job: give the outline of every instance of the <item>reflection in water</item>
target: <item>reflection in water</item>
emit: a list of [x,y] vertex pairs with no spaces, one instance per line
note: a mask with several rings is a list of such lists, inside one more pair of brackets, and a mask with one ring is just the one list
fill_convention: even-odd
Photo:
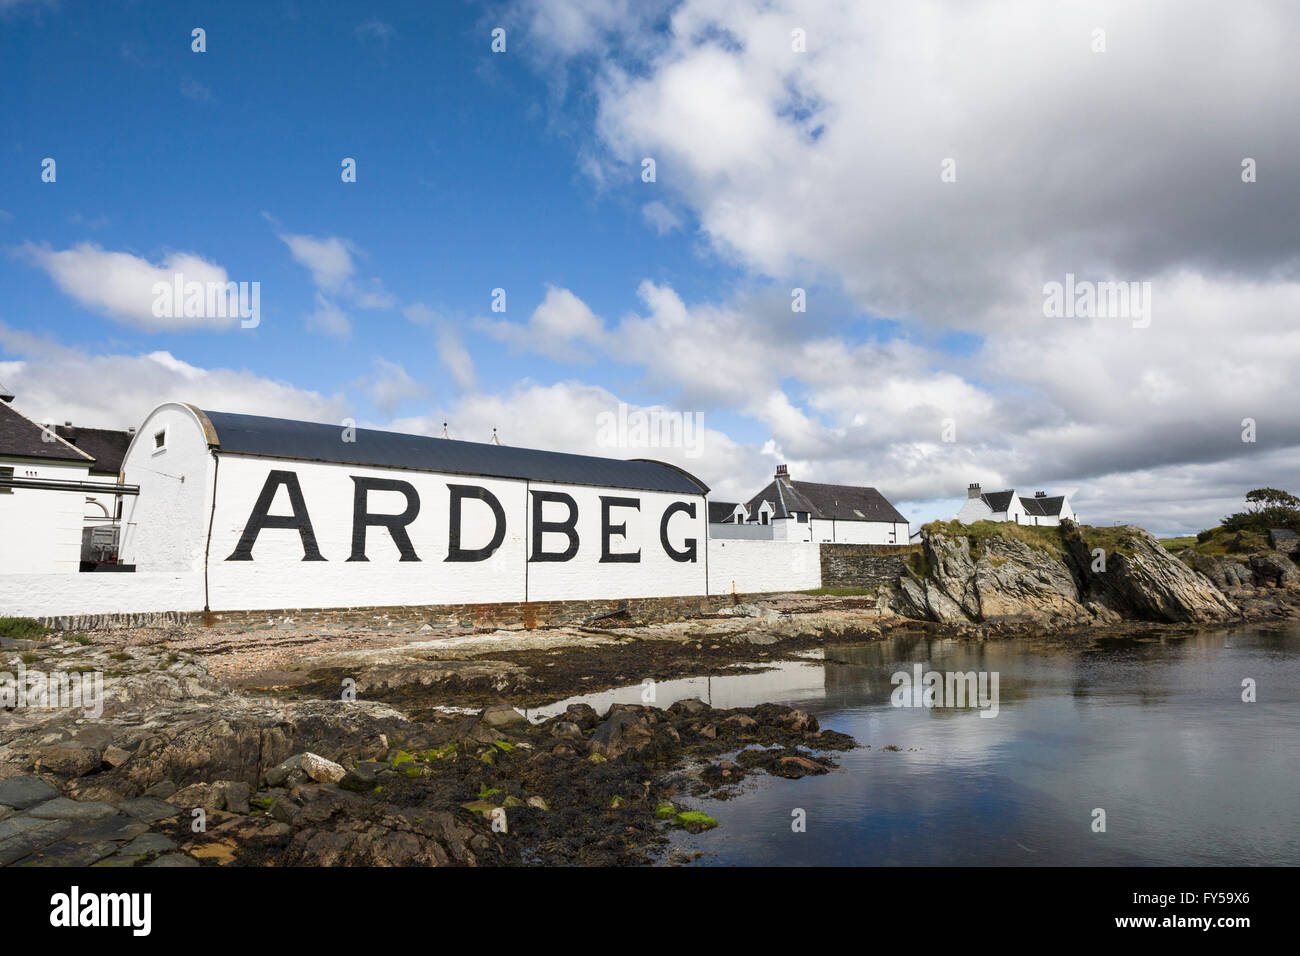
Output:
[[[823,726],[854,735],[864,748],[843,755],[838,773],[792,781],[759,776],[735,800],[700,803],[722,826],[704,835],[674,838],[705,853],[701,863],[792,865],[956,864],[961,865],[1223,865],[1300,864],[1300,754],[1294,731],[1300,712],[1300,628],[1203,632],[1184,638],[1155,637],[1100,641],[1086,647],[1051,647],[1021,639],[968,644],[911,634],[864,646],[826,648],[825,664],[787,664],[771,672],[659,684],[656,703],[663,706],[683,696],[711,697],[715,706],[742,706],[767,701],[794,704],[815,714]],[[977,709],[891,707],[892,675],[919,663],[937,672],[998,671],[1001,709],[995,719],[981,719]],[[600,696],[599,710],[614,700],[640,702],[640,687]],[[1258,703],[1242,703],[1241,684],[1246,677],[1258,682]],[[795,807],[807,811],[807,832],[793,834],[789,824]],[[1094,808],[1106,809],[1107,833],[1091,832]]]

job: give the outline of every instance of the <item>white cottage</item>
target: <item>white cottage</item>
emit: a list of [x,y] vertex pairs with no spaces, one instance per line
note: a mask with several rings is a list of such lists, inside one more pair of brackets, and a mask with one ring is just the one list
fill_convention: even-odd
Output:
[[743,506],[747,523],[773,527],[773,538],[777,540],[806,541],[817,543],[906,544],[909,538],[909,526],[906,519],[876,488],[795,481],[790,478],[787,465],[778,465],[773,481]]
[[[69,425],[51,428],[26,417],[12,406],[13,395],[0,394],[0,575],[76,572],[80,570],[114,569],[116,515],[120,512],[122,496],[133,492],[119,483],[120,455],[114,460],[111,435],[127,436],[105,430],[74,429]],[[103,545],[97,553],[90,546],[96,539]]]
[[1013,521],[1017,524],[1058,526],[1063,518],[1076,522],[1078,518],[1065,495],[1049,496],[1043,491],[1036,491],[1032,497],[1018,496],[1014,489],[992,492],[983,492],[979,483],[971,483],[968,487],[968,498],[955,520],[968,525],[981,520],[994,521]]

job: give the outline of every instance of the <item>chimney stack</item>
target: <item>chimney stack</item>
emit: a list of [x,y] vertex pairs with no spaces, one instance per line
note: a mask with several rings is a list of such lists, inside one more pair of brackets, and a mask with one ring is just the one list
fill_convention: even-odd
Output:
[[776,467],[775,479],[784,482],[787,486],[790,485],[790,479],[788,473],[788,468],[787,464],[781,464]]
[[1046,491],[1041,491],[1036,491],[1034,497],[1037,498],[1046,498]]
[[981,497],[981,487],[980,483],[970,483],[968,486],[968,499],[975,499]]

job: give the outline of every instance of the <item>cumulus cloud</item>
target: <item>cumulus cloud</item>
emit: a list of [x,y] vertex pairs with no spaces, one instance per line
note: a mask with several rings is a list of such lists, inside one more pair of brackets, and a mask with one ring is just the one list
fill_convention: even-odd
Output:
[[402,365],[376,356],[372,361],[373,375],[367,379],[367,393],[372,403],[385,414],[391,416],[399,404],[405,400],[419,397],[427,391],[425,387],[413,379]]
[[[582,75],[595,115],[575,162],[601,187],[630,180],[644,155],[657,159],[666,209],[686,209],[715,255],[770,283],[846,294],[860,316],[894,320],[879,336],[852,322],[818,324],[816,298],[804,325],[738,300],[686,303],[664,282],[641,284],[643,310],[585,339],[586,347],[644,360],[647,381],[700,404],[727,406],[759,421],[771,434],[767,452],[789,457],[807,478],[875,483],[899,499],[947,501],[969,481],[1070,490],[1093,520],[1140,518],[1186,529],[1214,522],[1243,489],[1263,484],[1292,485],[1300,449],[1300,422],[1284,405],[1297,364],[1300,269],[1298,121],[1285,98],[1300,10],[1256,1],[1225,19],[1208,3],[883,2],[763,0],[686,0],[634,9],[614,0],[589,0],[556,14],[543,3],[520,3],[517,13],[547,74]],[[1047,318],[1043,286],[1069,274],[1090,281],[1150,282],[1154,303],[1148,328],[1121,317]],[[1259,421],[1257,443],[1240,441],[1245,417]],[[1258,164],[1258,182],[1242,182],[1245,159]],[[791,47],[795,28],[805,31],[806,53]]]
[[643,218],[661,236],[681,228],[682,224],[681,218],[668,206],[660,200],[653,200],[642,207]]
[[159,264],[127,252],[107,250],[94,243],[84,242],[63,250],[52,249],[49,245],[27,242],[17,249],[17,255],[46,272],[61,290],[87,308],[126,324],[152,331],[179,329],[238,327],[240,319],[236,309],[224,309],[229,315],[219,316],[216,310],[201,309],[204,315],[165,314],[177,309],[155,310],[158,295],[155,286],[172,288],[178,275],[184,284],[197,283],[225,288],[230,279],[225,269],[191,252],[168,253]]
[[478,319],[475,326],[516,351],[531,351],[562,361],[584,361],[590,357],[590,346],[599,344],[604,336],[604,323],[581,299],[569,290],[548,285],[544,299],[524,324],[505,320]]
[[347,338],[351,333],[352,328],[350,318],[341,308],[318,292],[315,297],[316,310],[305,317],[304,323],[309,330],[340,338]]
[[375,277],[364,279],[356,279],[355,246],[350,241],[336,236],[320,237],[300,234],[280,233],[279,238],[287,245],[294,260],[308,269],[317,288],[315,311],[304,318],[304,323],[310,330],[344,338],[351,332],[351,322],[344,308],[337,303],[340,298],[356,308],[369,310],[393,308],[398,301],[385,289],[381,280]]
[[43,340],[0,322],[0,378],[16,395],[15,406],[34,419],[47,422],[71,421],[82,426],[122,429],[139,425],[152,408],[165,401],[185,401],[205,409],[322,421],[342,421],[348,405],[340,395],[327,395],[243,370],[199,367],[164,350],[140,354],[116,353],[96,354]]
[[[650,30],[619,3],[593,1],[556,16],[527,4],[532,39],[558,53],[594,60],[598,157],[606,165],[634,165],[648,155],[673,172],[659,183],[692,209],[717,250],[764,274],[785,277],[824,272],[838,278],[866,311],[924,322],[987,327],[1066,270],[1141,280],[1184,266],[1262,276],[1284,263],[1294,270],[1300,197],[1288,186],[1300,172],[1294,116],[1274,93],[1290,84],[1289,42],[1300,30],[1300,10],[1253,2],[1226,19],[1209,3],[1090,4],[894,2],[759,0],[686,0],[674,6],[664,31]],[[1240,182],[1240,162],[1249,155],[1271,172],[1249,187]],[[1103,23],[1108,34],[1107,52],[1092,53],[1093,30]],[[792,51],[791,30],[807,34],[807,53]],[[955,160],[956,182],[941,180],[942,163]],[[639,44],[639,57],[626,58],[625,44]]]
[[281,234],[279,238],[287,245],[294,260],[309,270],[316,285],[327,291],[341,291],[355,272],[351,243],[337,237],[316,237],[305,235]]
[[772,471],[772,463],[758,449],[732,439],[725,432],[710,426],[707,416],[703,420],[692,419],[692,428],[699,423],[698,439],[693,437],[688,448],[684,430],[677,432],[684,439],[674,445],[639,443],[635,432],[625,432],[625,440],[621,445],[608,425],[612,417],[655,411],[663,417],[680,413],[679,409],[626,402],[605,388],[570,380],[547,385],[523,380],[504,393],[469,393],[425,416],[399,418],[389,423],[389,429],[421,434],[442,435],[442,423],[446,421],[452,438],[473,441],[489,441],[495,427],[502,444],[618,458],[649,458],[677,465],[712,486],[713,497],[748,497],[758,490],[751,476]]

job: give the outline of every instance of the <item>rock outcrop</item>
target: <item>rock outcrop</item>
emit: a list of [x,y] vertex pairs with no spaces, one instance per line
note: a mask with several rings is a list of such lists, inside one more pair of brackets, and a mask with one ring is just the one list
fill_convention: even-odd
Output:
[[1172,622],[1215,622],[1239,616],[1239,610],[1211,581],[1168,553],[1149,533],[1137,527],[1088,529],[1066,522],[1058,529],[983,529],[979,535],[953,533],[952,526],[930,525],[922,531],[923,561],[893,587],[882,590],[879,603],[882,610],[947,624],[1023,624],[1049,629],[1063,629],[1092,623],[1111,624],[1126,619]]

